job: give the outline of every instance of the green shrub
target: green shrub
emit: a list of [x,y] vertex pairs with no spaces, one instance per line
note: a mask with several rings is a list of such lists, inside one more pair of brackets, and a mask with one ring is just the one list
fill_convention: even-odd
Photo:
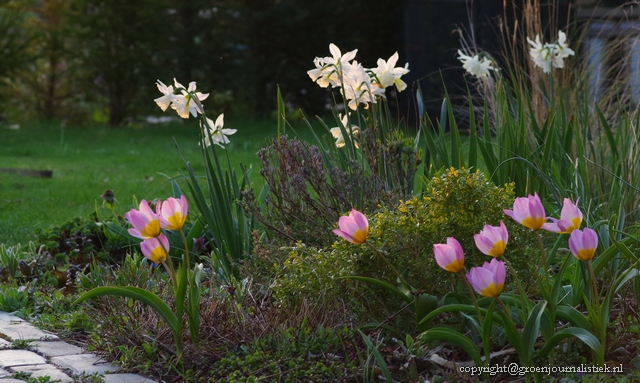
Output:
[[303,299],[311,298],[313,302],[333,301],[350,296],[344,292],[349,289],[350,281],[346,277],[354,275],[356,258],[351,254],[338,254],[332,249],[320,249],[306,246],[300,242],[288,249],[288,256],[281,266],[276,265],[276,280],[272,286],[275,298],[281,303],[288,302],[298,302]]
[[[498,187],[487,181],[481,171],[471,172],[466,169],[457,170],[452,168],[432,179],[423,195],[402,201],[396,209],[385,209],[369,217],[369,235],[367,241],[382,252],[413,288],[441,297],[456,288],[458,277],[441,269],[435,262],[432,250],[435,243],[442,243],[451,236],[459,240],[465,251],[467,268],[480,265],[490,259],[476,249],[473,238],[486,224],[497,225],[503,219],[509,230],[510,236],[507,255],[525,283],[530,281],[529,259],[533,254],[528,245],[534,240],[532,233],[511,220],[503,213],[503,209],[511,208],[514,200],[513,184]],[[401,309],[402,305],[390,303],[397,300],[374,286],[349,280],[349,276],[364,276],[376,278],[397,286],[396,276],[370,247],[363,245],[355,245],[338,238],[330,249],[312,247],[299,243],[293,247],[280,248],[286,257],[285,261],[276,265],[276,280],[273,287],[275,297],[281,302],[299,301],[305,299],[318,303],[348,298],[348,304],[360,320],[382,319],[388,316],[393,316]]]
[[[525,237],[526,242],[530,236],[504,214],[503,209],[511,208],[514,200],[513,184],[498,187],[488,181],[480,171],[472,172],[467,169],[457,169],[451,168],[444,171],[442,175],[433,178],[422,196],[403,201],[395,210],[386,209],[369,218],[370,228],[368,241],[386,254],[386,256],[412,286],[437,296],[442,296],[444,292],[451,291],[451,283],[456,277],[438,267],[433,256],[433,244],[446,242],[446,237],[455,237],[461,244],[465,252],[465,265],[469,268],[490,260],[477,250],[472,236],[482,230],[485,224],[498,225],[502,219],[511,233],[510,244],[514,237]],[[366,247],[362,247],[360,260],[356,269],[356,274],[378,278],[395,284],[395,278],[389,269],[381,262],[375,253]],[[524,272],[528,263],[519,256],[510,258],[515,267]],[[342,243],[343,253],[353,252],[353,245]],[[510,246],[509,253],[516,247]]]

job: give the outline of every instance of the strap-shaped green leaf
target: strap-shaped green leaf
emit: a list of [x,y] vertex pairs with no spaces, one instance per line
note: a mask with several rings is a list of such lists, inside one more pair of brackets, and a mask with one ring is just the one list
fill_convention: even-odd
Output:
[[593,334],[585,329],[575,327],[571,327],[559,331],[547,341],[543,347],[539,350],[539,354],[542,358],[546,358],[553,349],[564,339],[572,337],[578,338],[580,340],[586,345],[590,347],[597,354],[602,353],[603,349],[601,344]]
[[581,328],[589,328],[589,323],[587,317],[573,307],[569,306],[558,306],[556,309],[556,315],[558,319],[564,320],[569,322],[575,326]]
[[476,345],[466,336],[450,328],[439,327],[428,330],[420,335],[424,341],[441,341],[453,344],[465,350],[478,366],[483,365],[480,354]]
[[402,299],[407,303],[414,303],[414,296],[405,294],[394,286],[384,281],[379,280],[374,278],[359,276],[348,276],[347,279],[359,280],[377,285],[392,293],[398,297]]
[[101,296],[119,296],[134,299],[146,304],[156,311],[165,321],[174,333],[180,333],[181,329],[181,325],[177,318],[166,303],[156,295],[148,291],[141,288],[130,286],[106,286],[92,289],[79,297],[73,304],[77,304],[86,300],[95,298]]
[[540,323],[543,312],[547,305],[547,302],[543,300],[539,302],[532,310],[525,325],[522,335],[522,350],[524,354],[519,356],[525,360],[520,362],[530,363],[533,355],[533,351],[540,327]]

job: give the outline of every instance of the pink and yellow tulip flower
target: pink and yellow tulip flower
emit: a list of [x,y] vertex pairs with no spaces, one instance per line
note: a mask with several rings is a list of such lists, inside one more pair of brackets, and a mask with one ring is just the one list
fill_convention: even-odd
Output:
[[568,241],[570,251],[578,260],[587,261],[593,258],[598,244],[598,237],[595,231],[589,228],[585,228],[584,230],[577,229],[572,231]]
[[186,220],[188,212],[188,204],[185,196],[183,194],[179,199],[173,198],[169,198],[163,202],[158,204],[157,208],[160,225],[163,229],[172,230],[180,230]]
[[580,228],[583,218],[583,214],[577,206],[577,201],[575,205],[569,198],[565,198],[563,202],[563,207],[561,211],[560,219],[552,223],[546,224],[542,229],[562,234],[569,234],[575,230]]
[[128,229],[129,234],[140,239],[145,239],[157,237],[161,232],[160,222],[157,214],[152,211],[147,201],[143,199],[140,203],[139,210],[132,209],[124,215],[125,219],[133,226],[133,228]]
[[464,263],[464,252],[459,242],[454,237],[447,237],[447,244],[433,244],[433,251],[437,264],[446,271],[457,273],[463,269]]
[[335,234],[342,237],[348,241],[355,244],[361,244],[366,241],[368,233],[368,220],[363,214],[354,209],[352,209],[348,216],[341,216],[338,223],[339,225],[339,229],[332,230]]
[[508,240],[508,232],[503,221],[501,221],[499,226],[495,226],[485,225],[483,229],[479,233],[474,235],[474,240],[477,248],[484,254],[494,257],[499,257],[504,254]]
[[169,248],[169,243],[167,238],[164,234],[160,234],[157,238],[149,238],[142,241],[140,245],[143,255],[148,259],[153,262],[158,264],[166,261]]
[[513,210],[503,209],[504,213],[522,225],[535,231],[542,229],[546,230],[553,227],[553,223],[546,223],[545,209],[537,193],[534,194],[527,197],[519,197],[514,200]]
[[486,262],[480,267],[473,267],[466,276],[473,289],[479,294],[486,297],[498,297],[502,290],[505,282],[506,274],[506,269],[503,262],[494,258],[490,262]]

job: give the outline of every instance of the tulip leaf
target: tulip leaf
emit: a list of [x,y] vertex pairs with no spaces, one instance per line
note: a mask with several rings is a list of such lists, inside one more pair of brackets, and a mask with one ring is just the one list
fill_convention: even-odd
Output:
[[556,308],[556,318],[569,322],[575,326],[581,328],[589,328],[589,323],[587,317],[573,307],[561,305]]
[[421,294],[416,297],[416,323],[418,323],[418,330],[423,331],[427,330],[431,325],[431,321],[429,320],[422,322],[423,318],[438,307],[438,301],[436,297],[432,295],[428,294]]
[[432,341],[447,342],[462,348],[473,359],[477,366],[483,365],[480,354],[476,345],[466,336],[450,328],[438,327],[426,331],[420,335],[422,341]]
[[73,302],[74,305],[82,302],[86,300],[95,298],[101,296],[118,296],[130,298],[141,302],[148,305],[153,309],[163,318],[174,334],[179,334],[181,325],[176,316],[165,302],[156,295],[146,290],[137,287],[129,286],[107,286],[95,288],[81,295],[77,300]]
[[[443,313],[456,312],[473,313],[477,313],[475,305],[455,304],[448,304],[432,311],[423,318],[419,324],[425,323],[435,316]],[[486,316],[488,310],[483,308],[479,308],[481,313]],[[493,316],[497,321],[502,322],[502,320],[497,316]]]
[[110,231],[115,234],[125,238],[130,242],[132,243],[136,243],[141,242],[139,238],[134,237],[128,233],[128,230],[124,228],[124,227],[113,222],[107,221],[109,222],[104,222],[104,224],[108,229]]
[[384,358],[376,346],[374,346],[369,337],[360,331],[359,331],[368,349],[377,361],[379,366],[382,371],[385,378],[388,383],[393,383],[393,379],[389,370],[386,362]]
[[394,286],[384,281],[379,280],[374,278],[359,276],[349,276],[344,278],[362,281],[374,284],[379,286],[383,288],[393,294],[402,299],[407,303],[414,303],[414,296],[405,294]]
[[533,355],[533,349],[537,339],[542,315],[547,304],[547,301],[542,300],[533,308],[525,324],[522,335],[522,345],[524,354],[519,357],[523,358],[525,363],[530,363]]
[[542,358],[546,358],[553,349],[564,339],[572,337],[578,338],[580,340],[586,345],[592,349],[595,353],[599,354],[603,351],[602,346],[598,339],[590,332],[583,328],[571,327],[556,332],[549,340],[548,338],[543,347],[539,350],[539,354]]
[[487,310],[486,316],[484,317],[484,321],[482,325],[481,339],[482,339],[484,355],[485,355],[485,361],[488,366],[490,359],[491,337],[491,333],[493,321],[493,313],[495,305],[496,300],[494,298]]

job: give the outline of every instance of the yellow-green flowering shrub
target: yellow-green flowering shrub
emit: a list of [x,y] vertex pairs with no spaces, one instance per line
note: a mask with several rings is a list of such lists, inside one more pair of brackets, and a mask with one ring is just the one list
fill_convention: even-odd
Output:
[[272,287],[276,300],[281,303],[297,302],[303,299],[308,299],[314,302],[319,302],[337,300],[345,297],[345,293],[353,283],[344,277],[354,276],[356,258],[353,253],[337,252],[334,248],[324,249],[309,247],[299,242],[296,245],[287,249],[287,256],[282,265],[276,265],[276,279]]
[[[526,276],[528,272],[529,256],[524,256],[522,251],[527,252],[527,247],[517,247],[513,242],[527,243],[531,242],[531,235],[516,224],[503,213],[503,209],[511,208],[514,200],[514,184],[509,184],[499,187],[488,181],[480,171],[472,172],[467,169],[457,169],[451,168],[431,180],[427,189],[422,195],[401,202],[397,208],[392,210],[385,209],[369,218],[370,227],[368,241],[377,248],[383,251],[388,259],[413,287],[440,297],[451,290],[454,276],[438,267],[433,256],[433,244],[446,242],[446,237],[455,237],[461,244],[465,252],[465,265],[468,267],[480,265],[484,262],[490,261],[490,257],[482,254],[475,247],[473,235],[482,230],[485,224],[498,225],[502,219],[509,228],[510,238],[507,250],[511,261],[518,270]],[[378,278],[395,284],[395,276],[373,251],[363,246],[361,256],[357,264],[356,274]],[[344,244],[344,254],[352,252],[353,245]]]
[[[472,172],[466,169],[448,169],[441,175],[430,180],[429,187],[423,194],[400,202],[396,209],[383,208],[377,213],[369,216],[369,230],[367,242],[383,252],[385,256],[414,288],[439,297],[456,289],[457,277],[439,268],[433,256],[433,244],[446,242],[446,238],[452,236],[459,240],[465,252],[465,265],[469,268],[490,261],[490,257],[483,254],[474,246],[473,235],[482,230],[485,224],[498,225],[502,219],[508,227],[510,236],[506,254],[527,285],[531,257],[533,253],[526,244],[535,240],[531,232],[515,223],[504,214],[502,210],[513,207],[514,192],[512,183],[499,188],[488,181],[480,171]],[[397,286],[397,278],[394,273],[369,246],[353,244],[338,238],[330,248],[308,247],[301,243],[289,248],[280,248],[286,253],[284,262],[276,266],[276,280],[273,286],[274,295],[279,302],[299,302],[302,298],[314,302],[324,302],[332,300],[346,300],[353,312],[360,321],[381,320],[394,317],[397,325],[406,320],[410,322],[413,318],[402,318],[403,302],[390,296],[381,288],[365,282],[350,280],[348,276],[364,276],[379,279]]]

